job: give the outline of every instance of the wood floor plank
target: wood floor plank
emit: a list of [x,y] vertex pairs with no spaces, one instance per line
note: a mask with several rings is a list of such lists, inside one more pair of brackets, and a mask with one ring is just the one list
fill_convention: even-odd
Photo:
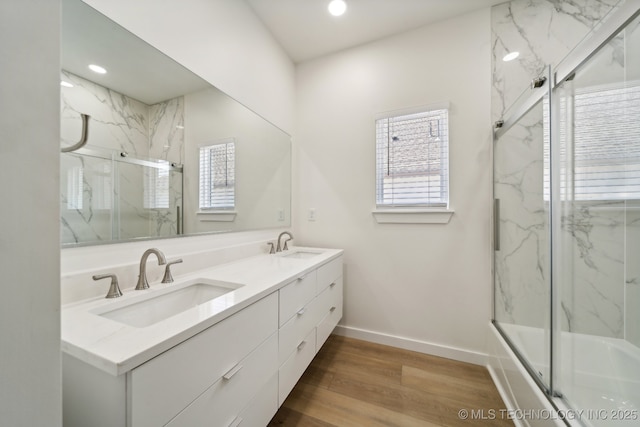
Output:
[[461,407],[460,403],[443,396],[438,393],[430,393],[380,381],[376,378],[359,378],[348,375],[335,377],[329,389],[337,393],[366,401],[380,407],[401,412],[414,418],[442,425],[458,425],[457,415]]
[[299,381],[305,383],[312,385],[323,388],[328,388],[334,378],[335,374],[326,368],[324,368],[315,364],[311,364],[303,374]]
[[270,425],[339,427],[346,426],[441,426],[466,427],[474,425],[513,426],[510,420],[463,420],[457,416],[461,409],[498,412],[505,407],[487,371],[484,367],[354,339],[332,335],[327,341],[272,421]]
[[332,336],[333,341],[332,346],[334,351],[339,351],[343,353],[365,354],[366,356],[399,363],[399,364],[427,370],[436,370],[445,374],[460,375],[471,380],[477,380],[484,383],[489,377],[488,373],[484,367],[467,363],[460,362],[440,357],[370,342],[363,341],[340,336]]
[[328,423],[297,411],[283,406],[277,413],[268,425],[267,427],[287,427],[294,426],[317,427],[337,427],[336,425]]
[[409,388],[425,392],[437,394],[460,403],[468,403],[474,406],[474,409],[484,408],[499,409],[503,407],[503,403],[494,387],[487,383],[481,384],[476,382],[470,381],[463,377],[447,375],[438,372],[428,371],[407,366],[403,366],[402,385]]
[[337,426],[346,427],[411,427],[415,426],[430,427],[438,426],[410,416],[401,412],[395,411],[364,401],[310,385],[298,383],[290,396],[284,403],[285,407]]

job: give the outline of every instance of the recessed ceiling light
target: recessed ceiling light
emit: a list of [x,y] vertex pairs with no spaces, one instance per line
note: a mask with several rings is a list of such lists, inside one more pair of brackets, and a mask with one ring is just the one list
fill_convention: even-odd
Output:
[[328,8],[329,12],[334,16],[339,16],[343,15],[346,11],[347,7],[346,2],[343,0],[333,0],[329,3]]
[[107,70],[99,65],[91,64],[90,66],[89,64],[89,69],[99,74],[106,74],[107,72]]
[[507,62],[511,61],[515,59],[519,56],[519,52],[515,51],[507,54],[503,57],[503,61],[506,62]]
[[75,86],[71,83],[66,81],[62,81],[61,80],[60,85],[64,87],[71,88]]

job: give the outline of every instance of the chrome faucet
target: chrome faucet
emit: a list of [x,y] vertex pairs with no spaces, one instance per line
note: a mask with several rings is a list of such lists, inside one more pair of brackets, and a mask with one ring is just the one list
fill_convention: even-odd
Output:
[[[280,251],[288,250],[287,242],[293,239],[293,235],[290,233],[286,231],[284,231],[278,236],[276,253],[277,252],[282,252]],[[285,240],[283,247],[281,244],[281,238],[285,235],[289,236],[289,239]]]
[[145,251],[141,258],[140,265],[138,281],[135,290],[141,290],[149,288],[149,284],[147,280],[146,273],[146,265],[149,255],[154,254],[158,257],[158,265],[166,265],[166,259],[163,253],[159,250],[155,248],[152,248]]

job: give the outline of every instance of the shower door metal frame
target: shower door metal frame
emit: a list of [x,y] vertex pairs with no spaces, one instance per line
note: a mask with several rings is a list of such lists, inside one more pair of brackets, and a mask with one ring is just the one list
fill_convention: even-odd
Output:
[[[492,310],[492,323],[540,389],[547,395],[552,394],[553,390],[552,386],[553,370],[552,356],[553,352],[553,318],[551,314],[550,343],[549,385],[545,384],[540,378],[537,371],[533,368],[525,357],[521,355],[520,351],[511,341],[509,337],[496,320],[495,303],[495,252],[501,249],[498,240],[500,236],[499,223],[499,214],[500,200],[495,197],[495,180],[494,182],[493,195],[494,199],[493,208],[493,231],[492,270],[494,282],[494,296]],[[552,75],[551,66],[545,66],[545,73],[537,78],[532,80],[529,95],[521,99],[520,102],[506,118],[495,123],[494,136],[494,143],[510,129],[523,117],[547,97],[548,108],[551,118],[552,104]],[[552,202],[550,199],[549,203],[548,216],[549,230],[553,228],[552,217]],[[552,291],[553,262],[551,261],[549,275],[550,296]],[[549,238],[549,248],[551,260],[552,242]],[[553,311],[553,301],[550,301],[550,312]],[[493,169],[495,172],[495,153],[493,159]],[[550,188],[552,180],[550,176]]]
[[[558,301],[559,291],[555,285],[554,271],[553,237],[560,225],[560,213],[554,208],[553,199],[559,195],[559,189],[553,190],[554,179],[558,174],[557,165],[553,164],[555,146],[553,124],[553,92],[566,81],[572,79],[577,70],[587,62],[623,30],[626,26],[640,15],[640,0],[625,0],[608,14],[605,20],[597,25],[554,69],[547,67],[547,80],[544,85],[547,91],[534,91],[528,96],[518,101],[518,103],[506,117],[495,123],[494,134],[494,143],[501,137],[539,102],[544,96],[548,94],[550,125],[549,139],[550,165],[550,205],[549,209],[550,251],[550,351],[550,369],[549,388],[544,384],[510,340],[495,318],[495,289],[494,290],[492,323],[496,328],[533,379],[548,398],[549,402],[559,411],[558,398],[562,398],[561,392],[556,389],[557,378],[555,370],[558,366],[560,325],[555,311],[560,309],[553,304]],[[493,219],[493,227],[499,227],[499,213],[494,209],[500,204],[494,202]],[[492,254],[492,270],[495,288],[495,256],[496,244],[494,240]],[[493,229],[493,236],[499,236],[499,230]]]

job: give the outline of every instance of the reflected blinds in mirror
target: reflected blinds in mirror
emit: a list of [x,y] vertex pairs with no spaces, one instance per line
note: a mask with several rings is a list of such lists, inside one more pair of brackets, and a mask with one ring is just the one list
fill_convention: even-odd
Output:
[[204,210],[209,209],[233,209],[235,206],[235,141],[231,139],[200,147],[199,164],[200,171],[199,186],[199,201],[200,209]]
[[170,173],[169,169],[144,168],[144,207],[147,209],[168,209],[170,203],[169,199],[170,195]]

